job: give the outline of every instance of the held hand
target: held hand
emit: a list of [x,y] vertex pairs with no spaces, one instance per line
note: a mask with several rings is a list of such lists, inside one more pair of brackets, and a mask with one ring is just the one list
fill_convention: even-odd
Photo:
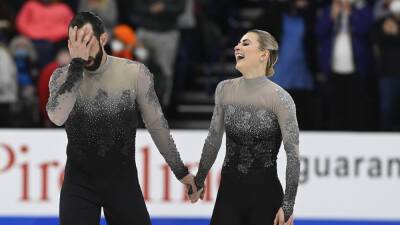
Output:
[[285,224],[286,225],[294,225],[294,221],[293,216],[294,215],[290,216],[288,220]]
[[189,194],[189,198],[191,202],[191,203],[195,203],[197,202],[199,198],[203,200],[204,194],[204,187],[202,188],[196,192]]
[[194,193],[197,192],[197,188],[194,181],[194,174],[193,176],[190,172],[189,174],[185,176],[185,177],[180,180],[181,183],[185,184],[186,188],[186,192],[189,193],[189,190],[193,190]]
[[85,25],[82,29],[78,29],[76,26],[74,28],[70,28],[69,30],[69,34],[68,47],[71,57],[72,58],[81,58],[84,60],[88,60],[90,52],[90,50],[93,45],[95,39],[91,31],[89,31]]
[[274,225],[293,225],[294,223],[293,215],[292,214],[286,223],[285,222],[284,213],[282,208],[281,207],[278,211],[274,220]]
[[196,203],[198,200],[199,199],[203,200],[204,198],[205,193],[206,189],[206,185],[204,184],[203,183],[203,187],[199,190],[196,192],[191,191],[193,190],[189,190],[188,194],[189,196],[189,200],[190,198],[191,203]]

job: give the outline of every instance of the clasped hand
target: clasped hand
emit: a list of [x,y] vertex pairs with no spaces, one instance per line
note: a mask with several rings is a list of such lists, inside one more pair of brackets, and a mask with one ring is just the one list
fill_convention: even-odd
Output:
[[184,177],[184,178],[180,180],[186,187],[186,192],[188,197],[192,204],[193,203],[197,202],[199,199],[203,200],[204,196],[205,187],[203,184],[203,188],[202,188],[198,190],[194,180],[194,175],[190,174],[189,174]]

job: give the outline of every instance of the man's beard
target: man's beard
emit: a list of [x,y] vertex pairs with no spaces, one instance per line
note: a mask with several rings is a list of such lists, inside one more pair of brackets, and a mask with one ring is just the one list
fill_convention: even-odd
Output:
[[88,63],[94,62],[89,66],[85,66],[86,69],[92,71],[93,71],[97,70],[100,66],[102,59],[103,55],[103,51],[101,46],[99,42],[99,52],[94,56],[96,57],[89,56],[88,61]]

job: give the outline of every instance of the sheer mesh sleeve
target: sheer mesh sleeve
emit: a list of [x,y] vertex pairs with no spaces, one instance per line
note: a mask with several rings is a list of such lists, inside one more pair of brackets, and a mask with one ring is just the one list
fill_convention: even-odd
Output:
[[195,182],[198,189],[202,187],[209,171],[216,159],[219,150],[221,145],[222,139],[224,132],[224,113],[221,100],[222,94],[223,86],[225,82],[220,82],[217,87],[215,94],[215,105],[213,114],[207,138],[206,139],[203,148],[199,166],[199,169],[195,178]]
[[139,69],[138,79],[136,83],[137,96],[137,100],[144,123],[157,147],[177,178],[181,179],[188,174],[188,169],[184,165],[177,150],[176,146],[170,132],[168,124],[163,114],[156,94],[154,88],[153,76],[150,72],[144,65],[140,64]]
[[76,99],[78,95],[78,91],[83,77],[84,60],[80,59],[73,59],[70,65],[65,67],[59,68],[54,71],[51,77],[49,84],[49,90],[50,94],[46,108],[49,117],[52,122],[59,126],[63,125],[67,119],[70,113],[74,106]]
[[296,115],[296,110],[295,105],[290,95],[285,91],[279,88],[277,88],[278,99],[276,107],[276,114],[278,115],[278,119],[282,135],[284,147],[287,156],[286,179],[286,186],[284,198],[282,208],[284,212],[285,217],[285,221],[287,221],[293,212],[298,185],[300,169],[299,152],[299,130]]

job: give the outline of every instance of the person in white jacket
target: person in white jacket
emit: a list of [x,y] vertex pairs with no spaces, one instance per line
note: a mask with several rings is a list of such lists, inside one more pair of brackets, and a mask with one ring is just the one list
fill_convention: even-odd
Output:
[[6,47],[0,43],[0,127],[5,127],[10,126],[10,106],[17,101],[17,81],[16,68],[15,64]]

